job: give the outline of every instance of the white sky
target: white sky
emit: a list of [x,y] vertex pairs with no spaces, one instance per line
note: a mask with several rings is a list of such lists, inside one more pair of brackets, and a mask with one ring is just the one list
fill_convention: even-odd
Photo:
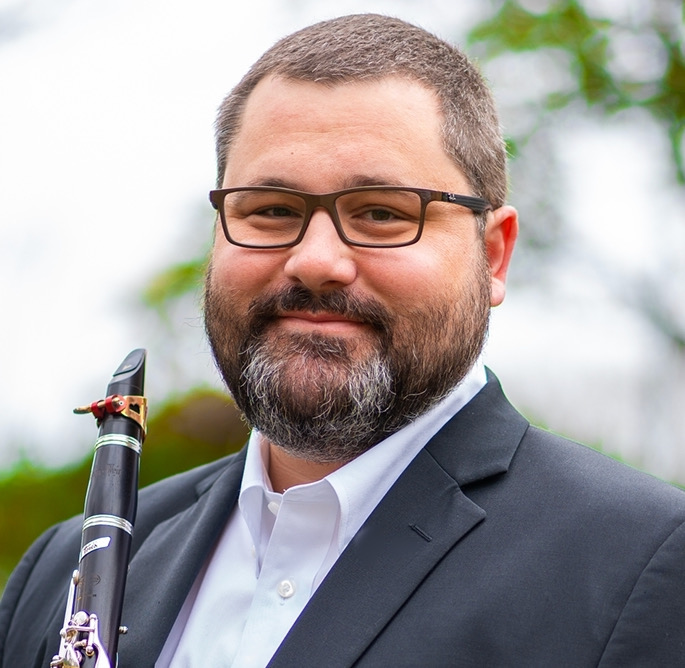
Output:
[[[213,118],[218,103],[260,53],[282,35],[308,23],[342,13],[377,11],[402,16],[450,39],[478,3],[342,0],[334,5],[301,1],[133,0],[0,1],[0,11],[19,6],[30,24],[16,39],[0,41],[0,310],[2,314],[0,467],[14,460],[19,439],[27,445],[28,456],[55,465],[85,455],[96,434],[91,420],[71,416],[71,408],[101,397],[113,369],[131,348],[152,346],[142,325],[131,322],[125,311],[152,275],[175,260],[187,259],[210,238],[211,210],[205,198],[214,181]],[[610,435],[643,466],[663,475],[684,464],[671,449],[641,455],[634,418],[626,417],[642,399],[644,369],[655,362],[643,358],[650,335],[630,315],[608,303],[581,271],[566,266],[561,288],[580,298],[548,303],[544,294],[511,294],[494,319],[488,359],[519,406],[577,438],[593,441]],[[642,139],[619,134],[579,136],[562,149],[570,171],[579,175],[569,186],[583,195],[572,205],[578,207],[578,234],[603,253],[619,250],[621,263],[641,262],[654,234],[640,223],[651,215],[639,190],[625,185],[656,178],[642,159]],[[193,380],[217,381],[193,311],[175,325],[185,330],[181,351]],[[174,388],[161,387],[170,370],[161,368],[151,347],[148,367],[148,392],[152,401]],[[616,243],[617,201],[622,225],[630,224],[636,232]],[[614,174],[612,181],[599,184],[596,175]]]

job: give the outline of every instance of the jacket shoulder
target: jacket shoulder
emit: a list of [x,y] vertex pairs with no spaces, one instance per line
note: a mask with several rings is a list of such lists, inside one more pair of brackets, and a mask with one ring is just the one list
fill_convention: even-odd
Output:
[[629,465],[595,449],[531,425],[522,440],[513,465],[518,465],[524,462],[535,462],[533,470],[537,469],[537,478],[547,486],[580,494],[580,499],[598,498],[603,504],[627,512],[633,510],[646,517],[663,516],[670,511],[685,520],[685,491],[670,483]]
[[225,469],[235,463],[242,463],[244,456],[244,450],[217,460],[163,479],[140,489],[139,494],[139,512],[146,513],[153,513],[161,507],[169,509],[169,504],[172,504],[172,512],[194,501],[198,495],[206,491]]

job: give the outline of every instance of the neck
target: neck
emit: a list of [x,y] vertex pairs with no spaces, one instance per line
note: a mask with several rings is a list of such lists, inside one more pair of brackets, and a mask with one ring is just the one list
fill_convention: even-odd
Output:
[[317,481],[343,466],[346,461],[319,463],[306,460],[293,456],[279,447],[269,443],[268,452],[269,452],[268,473],[273,490],[281,493],[290,487]]

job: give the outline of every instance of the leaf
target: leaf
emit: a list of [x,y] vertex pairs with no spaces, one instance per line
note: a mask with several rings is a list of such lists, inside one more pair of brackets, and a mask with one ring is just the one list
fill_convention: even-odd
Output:
[[160,312],[166,311],[170,302],[190,293],[194,293],[201,286],[207,263],[207,257],[203,256],[184,262],[175,264],[156,275],[150,282],[143,292],[142,299],[145,305]]

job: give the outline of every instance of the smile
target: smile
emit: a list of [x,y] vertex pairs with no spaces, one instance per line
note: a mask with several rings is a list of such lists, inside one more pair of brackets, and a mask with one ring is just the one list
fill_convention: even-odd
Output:
[[362,329],[367,326],[360,321],[348,318],[339,314],[322,312],[316,313],[304,311],[288,311],[279,315],[278,319],[279,325],[287,330],[305,332],[316,332],[334,335],[342,335],[357,334]]

